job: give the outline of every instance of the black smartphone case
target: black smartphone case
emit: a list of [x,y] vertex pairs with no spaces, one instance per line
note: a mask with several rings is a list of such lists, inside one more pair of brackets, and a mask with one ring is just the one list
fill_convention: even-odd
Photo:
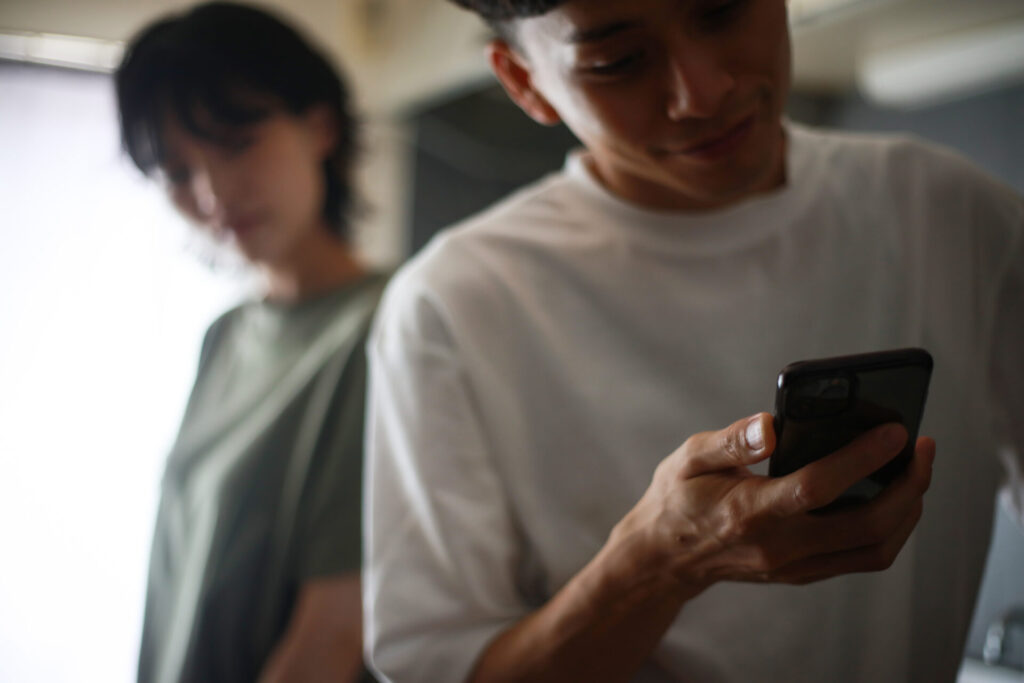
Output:
[[845,446],[863,432],[886,422],[901,422],[910,435],[907,444],[899,456],[846,492],[841,498],[846,502],[871,499],[907,468],[912,457],[925,404],[933,362],[931,355],[923,349],[908,348],[799,362],[787,366],[779,373],[775,410],[776,449],[770,460],[769,470],[770,476],[784,476]]

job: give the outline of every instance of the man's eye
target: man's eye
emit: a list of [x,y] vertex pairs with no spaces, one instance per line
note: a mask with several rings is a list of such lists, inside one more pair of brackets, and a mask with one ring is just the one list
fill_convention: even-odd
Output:
[[642,60],[642,55],[638,52],[612,61],[604,62],[597,62],[584,67],[585,72],[593,75],[602,76],[613,76],[627,73],[639,66]]
[[712,30],[725,27],[737,19],[743,9],[749,4],[749,0],[725,0],[720,2],[708,3],[705,9],[700,12],[700,19],[705,28]]

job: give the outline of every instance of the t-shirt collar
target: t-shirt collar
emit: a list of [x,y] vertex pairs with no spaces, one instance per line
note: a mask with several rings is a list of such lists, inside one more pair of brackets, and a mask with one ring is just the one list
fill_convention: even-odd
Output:
[[613,194],[595,178],[587,166],[582,149],[573,150],[567,156],[563,170],[571,185],[586,195],[587,205],[638,237],[648,235],[655,239],[668,239],[677,245],[683,241],[690,246],[714,249],[731,247],[763,237],[788,222],[787,218],[803,204],[802,200],[808,196],[807,160],[809,151],[806,131],[799,125],[784,120],[784,130],[787,137],[785,186],[747,198],[725,208],[702,211],[665,211],[648,209]]

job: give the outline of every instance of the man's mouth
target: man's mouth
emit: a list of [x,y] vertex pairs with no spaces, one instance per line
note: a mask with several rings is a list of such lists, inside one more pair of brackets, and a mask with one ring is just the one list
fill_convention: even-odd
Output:
[[742,145],[754,127],[756,120],[755,114],[752,113],[733,125],[720,132],[707,137],[697,142],[677,148],[670,148],[666,151],[672,155],[684,156],[698,161],[707,162],[717,161],[731,154]]

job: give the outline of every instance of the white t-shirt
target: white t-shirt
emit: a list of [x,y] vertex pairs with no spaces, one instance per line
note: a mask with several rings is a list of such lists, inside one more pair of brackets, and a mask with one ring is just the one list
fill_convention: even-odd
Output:
[[635,681],[952,681],[956,674],[989,542],[994,495],[1004,475],[997,453],[1007,413],[1018,417],[1017,454],[1024,378],[1024,202],[1007,189],[946,151],[902,139],[827,134],[789,125],[786,187],[720,211],[680,214],[647,211],[614,197],[592,179],[577,154],[558,172],[438,237],[397,275],[386,294],[369,347],[371,370],[368,423],[367,646],[375,668],[393,681],[462,681],[491,638],[548,600],[599,551],[614,526],[644,494],[657,464],[689,436],[771,408],[777,371],[794,360],[919,345],[932,351],[935,367],[922,433],[937,438],[938,456],[923,519],[892,568],[884,572],[842,577],[802,587],[721,582],[687,603]]

